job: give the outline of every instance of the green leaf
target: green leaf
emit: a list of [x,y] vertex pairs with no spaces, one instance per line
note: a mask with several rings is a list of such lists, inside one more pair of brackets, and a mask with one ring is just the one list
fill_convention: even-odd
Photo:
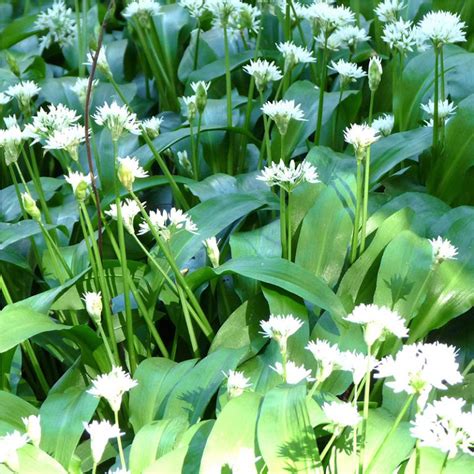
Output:
[[320,464],[319,455],[316,444],[316,440],[311,426],[306,404],[306,387],[301,384],[294,386],[282,385],[273,389],[266,394],[263,400],[257,426],[257,434],[258,446],[269,472],[281,473],[285,472],[314,473]]
[[38,411],[35,407],[18,396],[5,391],[0,391],[0,435],[6,434],[6,433],[16,429],[22,431],[25,429],[22,421],[22,417],[28,417],[31,415],[37,415]]
[[[421,447],[420,450],[420,463],[418,472],[423,473],[439,473],[443,472],[443,474],[465,474],[474,471],[474,458],[468,454],[461,453],[454,458],[448,460],[445,470],[442,472],[442,467],[445,456],[445,454],[436,448]],[[405,474],[415,474],[415,456],[412,455],[405,470]]]
[[[57,474],[66,474],[67,472],[55,459],[42,450],[37,448],[30,444],[26,444],[22,449],[18,450],[19,462],[20,467],[19,472],[26,474],[36,474],[40,473]],[[2,464],[0,467],[0,473],[11,473],[11,471]]]
[[35,34],[38,30],[35,26],[35,22],[37,18],[37,14],[33,15],[21,16],[8,24],[0,33],[0,48],[1,50],[9,48],[24,39]]

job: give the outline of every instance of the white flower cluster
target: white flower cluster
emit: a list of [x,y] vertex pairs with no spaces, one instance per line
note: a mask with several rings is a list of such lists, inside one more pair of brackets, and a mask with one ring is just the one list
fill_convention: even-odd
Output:
[[[86,100],[87,95],[87,91],[89,80],[88,78],[77,78],[77,79],[74,85],[70,87],[71,91],[74,92],[83,106],[84,107]],[[95,78],[92,82],[92,89],[98,86],[99,81]]]
[[379,3],[375,9],[375,13],[380,21],[385,23],[394,22],[399,19],[400,12],[406,8],[407,4],[404,0],[384,0]]
[[[438,120],[440,126],[448,122],[449,118],[454,114],[457,107],[453,103],[446,99],[447,100],[438,100]],[[430,116],[430,119],[424,121],[427,127],[433,127],[434,121],[435,107],[435,103],[431,100],[426,104],[421,104],[421,109]]]
[[123,158],[119,157],[117,158],[118,164],[117,174],[118,178],[121,183],[126,189],[130,191],[136,178],[144,178],[148,176],[148,173],[141,167],[137,158],[128,156]]
[[360,125],[358,124],[353,124],[344,130],[344,137],[345,141],[353,146],[357,159],[364,159],[367,149],[380,138],[380,136],[375,128],[369,126],[365,124]]
[[101,460],[107,444],[110,439],[115,439],[123,435],[125,433],[120,432],[118,425],[113,425],[108,421],[106,420],[99,422],[95,420],[89,424],[83,423],[84,428],[90,435],[92,458],[94,463],[98,464]]
[[[159,210],[149,212],[149,218],[153,227],[164,240],[169,241],[173,235],[183,230],[192,233],[197,233],[198,229],[196,225],[188,214],[179,209],[172,208],[169,212],[165,210],[161,211]],[[140,223],[138,234],[142,235],[147,233],[151,230],[146,221]]]
[[234,398],[239,396],[243,394],[245,390],[251,387],[250,378],[245,377],[243,373],[239,371],[229,370],[228,374],[224,374],[227,380],[226,387],[229,398]]
[[134,0],[127,5],[123,11],[122,14],[125,18],[130,19],[136,16],[141,25],[147,27],[149,23],[151,17],[161,14],[161,5],[157,1],[153,0]]
[[[120,202],[120,211],[124,228],[132,235],[136,234],[135,233],[134,228],[134,220],[136,216],[140,213],[140,208],[134,200],[130,199],[126,199]],[[118,210],[116,204],[111,204],[109,210],[104,213],[109,216],[114,220],[118,220]]]
[[440,10],[442,11],[429,12],[421,19],[417,26],[419,36],[421,41],[431,42],[436,48],[446,44],[450,44],[460,42],[464,42],[466,39],[466,35],[465,31],[466,25],[457,14]]
[[203,15],[206,11],[207,7],[207,0],[179,0],[178,2],[180,6],[186,9],[192,17],[199,20]]
[[262,92],[266,89],[267,85],[271,84],[272,82],[280,80],[283,77],[279,68],[272,62],[265,60],[258,59],[255,61],[251,60],[249,64],[243,67],[244,71],[253,77],[258,91]]
[[92,116],[98,125],[106,127],[110,131],[113,141],[118,141],[122,135],[128,132],[136,135],[140,135],[140,127],[135,113],[131,113],[126,105],[121,106],[115,101],[110,104],[106,103],[102,106],[98,107],[96,113]]
[[7,89],[4,93],[5,95],[17,100],[21,108],[25,110],[29,110],[31,101],[41,90],[39,86],[33,81],[27,80],[14,85],[7,88]]
[[384,28],[382,38],[392,50],[396,50],[404,55],[412,51],[418,40],[418,34],[411,21],[407,21],[400,19],[386,24]]
[[357,64],[340,59],[337,62],[333,61],[328,66],[329,69],[339,74],[341,79],[342,87],[346,87],[350,82],[354,82],[359,79],[368,75],[361,67],[357,66]]
[[287,132],[290,120],[305,121],[304,114],[300,107],[300,104],[296,104],[294,100],[279,100],[281,101],[265,102],[261,109],[265,115],[274,121],[281,135],[285,135]]
[[16,122],[16,118],[6,129],[0,129],[0,148],[2,148],[4,152],[4,156],[6,165],[8,166],[17,161],[21,151],[24,139],[26,138],[24,132]]
[[328,35],[338,28],[344,27],[355,22],[355,16],[349,7],[341,6],[334,6],[324,2],[315,2],[308,7],[306,11],[306,16],[312,23],[314,31],[321,31],[323,34]]
[[430,239],[430,243],[432,247],[433,253],[433,257],[436,263],[441,263],[442,261],[455,259],[458,253],[458,249],[447,239],[443,239],[440,235],[435,239]]
[[[229,28],[232,30],[244,32],[246,30],[249,32],[257,32],[259,25],[261,12],[259,8],[248,4],[238,0],[206,0],[204,3],[204,9],[208,11],[213,17],[212,25],[216,28]],[[186,5],[186,8],[191,12],[197,19],[201,8],[193,8]]]
[[67,183],[71,185],[74,194],[77,199],[81,201],[85,200],[89,194],[89,187],[91,184],[91,178],[90,174],[85,175],[80,172],[76,171],[70,171],[68,175],[65,175],[65,179]]
[[356,406],[346,402],[335,402],[329,403],[325,402],[322,406],[324,413],[329,420],[329,422],[335,426],[338,433],[345,427],[353,427],[359,424],[362,420],[362,418],[359,414]]
[[392,132],[394,125],[394,116],[391,114],[384,114],[374,119],[372,123],[372,127],[380,133],[383,137],[389,136]]
[[278,50],[282,55],[284,59],[284,72],[290,71],[294,67],[299,64],[311,63],[316,62],[316,58],[314,57],[312,52],[305,48],[304,47],[295,45],[292,41],[288,41],[283,43],[278,43],[276,46]]

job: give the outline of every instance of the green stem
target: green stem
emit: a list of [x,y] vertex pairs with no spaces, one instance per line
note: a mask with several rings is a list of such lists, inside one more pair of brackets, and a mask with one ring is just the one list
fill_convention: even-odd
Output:
[[97,326],[100,336],[104,344],[106,351],[108,357],[112,367],[113,365],[114,367],[115,363],[114,358],[107,338],[102,325],[100,322]]
[[291,41],[292,37],[291,20],[291,0],[286,0],[285,19],[285,28],[284,32],[285,40],[287,41]]
[[[117,439],[117,443],[118,447],[120,460],[122,469],[126,471],[127,470],[124,453],[120,435],[115,439]],[[115,423],[118,428],[119,424],[118,415],[118,411],[114,411],[114,415]]]
[[187,327],[193,353],[194,357],[199,357],[200,355],[199,349],[194,329],[189,313],[186,298],[183,292],[182,288],[178,287],[179,297],[181,301],[182,308],[185,321]]
[[290,206],[291,194],[289,194],[288,197],[288,202],[286,219],[287,223],[287,244],[288,260],[292,262],[292,238],[291,219]]
[[198,162],[196,150],[196,146],[194,134],[194,128],[192,124],[192,120],[189,121],[190,135],[191,149],[192,159],[193,175],[195,180],[198,180]]
[[366,231],[368,216],[369,185],[370,177],[370,162],[371,150],[369,146],[366,152],[364,171],[365,176],[364,177],[363,203],[362,210],[361,240],[360,245],[360,253],[364,252],[365,248],[366,238]]
[[337,138],[336,135],[337,125],[339,117],[339,110],[342,99],[344,88],[342,84],[341,83],[341,87],[339,93],[338,101],[335,112],[335,116],[333,124],[332,138],[333,144],[334,149],[337,149],[336,142]]
[[362,160],[356,158],[357,162],[356,190],[356,203],[354,224],[351,247],[351,255],[350,259],[351,265],[356,260],[358,247],[359,230],[361,209],[362,193]]
[[285,201],[286,197],[286,193],[284,189],[280,187],[280,232],[281,236],[282,254],[282,258],[287,258],[287,248],[286,227],[286,203]]
[[196,141],[196,157],[197,155],[196,162],[196,180],[199,180],[200,176],[199,169],[199,154],[200,142],[200,138],[202,123],[202,113],[199,113],[198,118],[197,130]]
[[419,474],[420,472],[421,459],[420,454],[419,440],[417,438],[415,445],[415,474]]
[[439,78],[438,74],[439,68],[439,48],[435,46],[435,68],[434,91],[434,103],[433,126],[433,140],[432,144],[434,157],[436,158],[438,150],[439,138]]
[[364,397],[363,416],[361,438],[361,447],[359,457],[359,468],[358,472],[361,474],[364,472],[364,455],[366,442],[367,430],[369,414],[370,390],[371,370],[371,346],[368,346],[367,357],[367,368],[365,378]]
[[449,453],[447,453],[444,457],[443,463],[440,470],[440,474],[444,474],[446,469],[449,455]]
[[[225,73],[226,91],[227,113],[227,127],[230,128],[232,127],[232,92],[231,75],[230,64],[229,41],[228,36],[227,25],[224,25],[223,32],[224,30],[224,41],[225,63]],[[233,155],[233,144],[232,133],[229,129],[229,144],[227,161],[227,174],[232,175],[234,170]]]
[[325,457],[329,451],[333,444],[336,439],[337,439],[338,433],[336,430],[332,435],[325,447],[321,453],[320,458],[322,462],[325,458]]
[[[264,126],[264,145],[262,149],[266,149],[267,165],[271,165],[272,161],[271,145],[270,138],[270,120],[266,115],[262,113],[262,117]],[[260,96],[261,104],[263,107],[264,100],[263,95],[260,91]],[[263,160],[262,153],[259,159],[259,165],[263,165],[262,164]]]
[[328,51],[327,44],[329,35],[326,31],[325,36],[325,40],[323,48],[322,62],[321,67],[321,77],[319,95],[318,109],[317,118],[316,128],[314,140],[314,145],[319,145],[322,126],[322,121],[324,100],[324,96],[326,85],[327,75],[327,71]]
[[197,30],[195,48],[193,63],[193,70],[196,70],[197,68],[198,61],[199,57],[199,47],[201,30],[200,26],[200,22],[201,21],[197,20]]

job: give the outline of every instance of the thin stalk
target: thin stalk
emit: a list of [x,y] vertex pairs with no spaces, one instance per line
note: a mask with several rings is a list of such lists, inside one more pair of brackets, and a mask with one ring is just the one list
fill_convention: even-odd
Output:
[[314,145],[319,145],[322,126],[322,122],[324,99],[324,95],[326,86],[327,76],[327,71],[328,51],[327,44],[329,35],[326,31],[325,35],[325,39],[323,49],[321,69],[321,75],[318,107],[316,128],[314,140]]
[[185,321],[187,327],[193,353],[194,357],[199,357],[200,353],[193,325],[190,316],[188,309],[186,298],[184,294],[182,289],[178,286],[179,297],[181,301],[182,308]]
[[107,338],[102,325],[100,322],[97,326],[100,336],[104,344],[106,351],[108,357],[112,367],[113,365],[114,367],[115,363],[114,358]]
[[287,244],[288,260],[292,262],[292,235],[291,222],[290,203],[290,199],[291,195],[289,193],[288,198],[288,202],[286,219],[287,223],[286,222],[287,228]]
[[83,52],[84,52],[83,36],[81,33],[81,20],[79,4],[79,0],[75,0],[74,5],[75,3],[76,32],[78,51],[78,66],[79,76],[83,78],[84,72],[84,62],[83,60],[84,56]]
[[285,135],[280,134],[280,158],[286,165],[286,157],[284,145],[284,141]]
[[371,151],[370,147],[367,148],[364,166],[364,184],[363,197],[362,216],[361,231],[360,254],[365,250],[366,236],[366,231],[368,215],[369,184],[370,178],[370,161]]
[[335,111],[335,116],[333,124],[332,138],[333,144],[334,149],[336,149],[336,135],[337,125],[339,117],[339,110],[344,90],[344,87],[341,82],[341,87],[339,93],[338,102]]
[[189,121],[190,135],[191,149],[192,159],[193,175],[195,180],[198,180],[198,161],[197,156],[195,139],[194,132],[194,128],[192,124],[192,120]]
[[285,40],[287,41],[291,41],[292,37],[291,32],[292,34],[291,23],[291,0],[286,0],[285,17],[285,27],[284,32]]
[[197,22],[197,26],[196,41],[194,54],[193,65],[193,70],[196,70],[197,68],[198,61],[199,57],[199,51],[200,35],[201,33],[200,22],[198,18]]
[[84,77],[85,70],[84,59],[86,58],[86,54],[88,38],[87,24],[88,0],[82,0],[82,32],[83,36],[82,41],[83,46],[82,55],[82,59],[79,71],[80,77]]
[[[445,76],[444,55],[444,51],[443,46],[440,46],[439,50],[440,76],[441,82],[440,101],[444,101],[446,97],[445,90]],[[445,121],[443,121],[443,123],[441,127],[441,144],[444,145],[445,131]]]
[[199,155],[200,141],[202,122],[202,113],[199,113],[198,116],[197,130],[196,139],[196,157],[197,155],[196,163],[197,165],[196,170],[196,180],[199,180],[199,160],[198,162]]
[[421,463],[420,450],[419,439],[417,439],[415,445],[415,474],[419,474],[420,470]]
[[[262,143],[262,149],[266,149],[267,160],[267,164],[271,164],[272,162],[271,146],[270,137],[270,121],[268,117],[263,113],[262,116],[264,127],[264,147]],[[261,104],[263,107],[264,100],[262,92],[260,92],[260,98]],[[263,160],[262,153],[259,159],[259,164],[262,164]]]
[[[120,460],[122,469],[125,470],[127,469],[125,459],[123,448],[120,436],[117,436],[117,442],[119,453]],[[114,415],[115,423],[119,427],[118,411],[114,411]]]
[[332,446],[338,435],[338,433],[336,430],[332,435],[325,447],[321,453],[320,458],[322,462],[329,451]]
[[437,156],[439,140],[439,77],[438,73],[439,69],[439,48],[435,46],[434,50],[435,52],[435,69],[434,92],[434,103],[433,126],[433,140],[432,144],[433,150],[433,155]]
[[286,197],[286,193],[284,189],[280,187],[280,232],[281,236],[282,254],[282,258],[287,258],[288,253],[287,252],[286,224],[286,203],[285,201]]
[[[224,25],[224,41],[225,63],[225,73],[226,91],[227,113],[227,127],[230,128],[232,127],[232,90],[231,77],[230,64],[229,41],[228,36],[227,25]],[[229,143],[227,169],[227,174],[232,175],[234,170],[233,155],[232,146],[233,148],[233,141],[231,131],[229,131]]]
[[447,466],[448,459],[449,453],[447,453],[444,457],[444,459],[440,470],[440,474],[444,474]]
[[369,412],[370,392],[371,370],[370,362],[371,358],[371,351],[372,347],[368,345],[367,358],[367,368],[365,378],[364,397],[363,416],[361,438],[361,447],[359,457],[359,468],[358,472],[361,474],[364,472],[364,454],[366,442],[367,428],[368,424]]
[[354,224],[351,247],[351,258],[350,256],[351,265],[355,261],[357,256],[358,244],[359,230],[361,209],[362,193],[362,160],[356,158],[357,162],[356,190],[356,203]]

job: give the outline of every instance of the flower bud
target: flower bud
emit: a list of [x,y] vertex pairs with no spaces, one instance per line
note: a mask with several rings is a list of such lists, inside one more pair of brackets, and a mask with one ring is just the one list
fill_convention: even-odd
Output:
[[122,163],[121,163],[118,168],[118,177],[121,183],[127,190],[131,190],[134,180],[134,175],[133,170],[132,170],[127,166]]
[[203,81],[199,81],[190,85],[195,93],[195,102],[197,110],[202,115],[207,104],[207,92],[209,88],[210,84]]
[[78,185],[75,191],[75,197],[76,197],[78,201],[85,201],[87,198],[89,194],[89,186],[87,182],[85,181],[81,181]]
[[89,292],[83,293],[83,299],[86,306],[86,310],[88,314],[94,322],[98,325],[101,323],[101,315],[103,306],[102,303],[101,293]]
[[187,108],[187,116],[189,121],[191,122],[196,116],[197,110],[196,97],[194,94],[193,96],[185,97],[183,99],[185,104]]
[[31,196],[30,194],[25,192],[21,195],[23,207],[29,216],[36,221],[40,221],[41,219],[41,213],[37,206],[35,201]]
[[41,434],[40,415],[36,416],[31,414],[29,417],[23,417],[22,420],[25,426],[27,435],[32,442],[35,447],[39,447],[41,439]]
[[186,150],[182,151],[178,151],[177,153],[177,157],[179,165],[181,166],[186,174],[190,176],[193,175],[193,171],[191,163],[189,160],[188,155]]
[[215,268],[219,266],[220,254],[220,253],[217,242],[216,237],[210,237],[212,238],[206,239],[203,243],[206,248],[207,254],[212,265]]
[[381,79],[383,71],[382,67],[381,60],[378,56],[372,56],[369,62],[368,73],[368,77],[369,87],[372,92],[374,92],[378,89]]
[[12,54],[7,51],[6,56],[6,60],[11,71],[15,76],[19,77],[21,76],[21,72],[18,63],[16,59]]

